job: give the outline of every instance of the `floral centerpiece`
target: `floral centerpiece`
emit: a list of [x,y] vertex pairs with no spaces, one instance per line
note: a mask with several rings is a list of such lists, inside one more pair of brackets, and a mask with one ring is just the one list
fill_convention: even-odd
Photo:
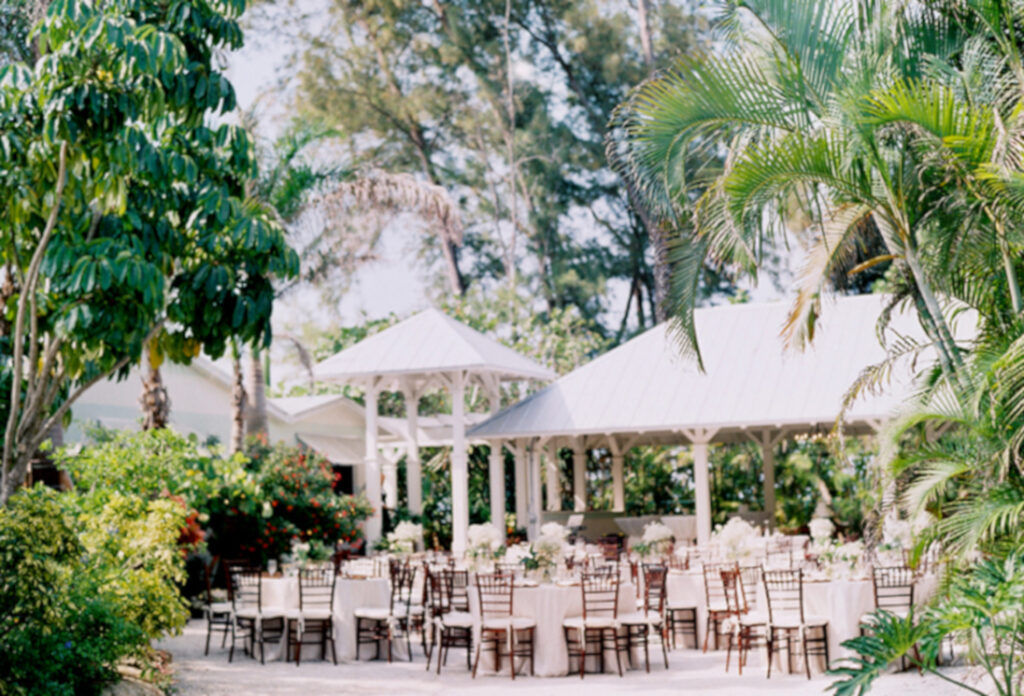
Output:
[[659,522],[652,522],[645,525],[644,532],[640,542],[633,545],[633,551],[642,557],[663,555],[668,553],[674,540],[674,535],[668,526]]
[[741,517],[734,517],[729,519],[725,525],[720,527],[713,533],[711,541],[718,547],[721,554],[728,560],[739,560],[747,558],[754,554],[760,536],[756,528]]
[[393,531],[387,534],[388,550],[391,552],[402,556],[411,554],[415,551],[418,544],[422,541],[423,533],[423,528],[421,524],[404,521],[399,523]]
[[486,564],[499,557],[504,550],[504,540],[500,531],[491,524],[477,524],[468,526],[466,557],[470,559],[474,568],[478,568],[481,564]]
[[835,530],[835,526],[829,519],[821,517],[816,517],[810,521],[808,525],[811,538],[815,546],[824,548],[831,545],[831,538]]
[[569,530],[560,524],[552,522],[542,526],[538,538],[530,545],[528,554],[521,561],[525,568],[539,575],[541,581],[550,582],[559,563],[566,552]]
[[882,539],[876,550],[879,562],[885,565],[902,565],[904,551],[912,548],[914,535],[913,525],[910,521],[901,519],[896,514],[889,514],[884,518],[882,526]]

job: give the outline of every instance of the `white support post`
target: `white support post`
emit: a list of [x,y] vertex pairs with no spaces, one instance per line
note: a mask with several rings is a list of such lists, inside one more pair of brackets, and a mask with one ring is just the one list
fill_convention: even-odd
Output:
[[452,489],[452,550],[455,555],[461,555],[466,549],[469,518],[468,479],[468,456],[465,433],[465,390],[466,374],[460,370],[454,374],[452,382],[452,406],[453,424],[451,465]]
[[546,447],[544,453],[545,465],[544,469],[545,475],[546,509],[549,511],[561,511],[561,494],[559,468],[559,448],[557,442],[553,442]]
[[711,429],[699,428],[683,432],[691,441],[693,457],[697,538],[698,545],[705,545],[710,541],[711,531],[711,496],[710,491],[708,446],[716,431]]
[[776,504],[774,449],[785,436],[785,432],[781,431],[774,435],[768,430],[761,432],[759,438],[755,438],[761,448],[763,467],[763,487],[764,509],[768,514],[768,525],[770,530],[774,529],[775,524]]
[[368,547],[372,546],[382,535],[382,509],[380,465],[378,447],[378,389],[377,380],[373,379],[366,387],[365,402],[365,448],[364,471],[366,494],[373,511],[371,516],[367,519],[365,529]]
[[574,494],[573,496],[575,512],[582,512],[587,510],[588,506],[586,479],[586,458],[587,452],[584,448],[581,440],[577,439],[573,441],[573,484]]
[[527,526],[529,539],[533,540],[538,536],[540,525],[541,511],[540,447],[534,442],[530,447],[527,459],[528,465],[528,522]]
[[609,437],[609,447],[612,457],[612,465],[613,511],[621,512],[625,510],[624,495],[624,453],[618,441],[613,437]]
[[517,439],[514,449],[515,508],[516,520],[517,527],[526,528],[527,524],[528,512],[527,504],[528,500],[527,459],[524,442]]
[[400,456],[399,451],[391,451],[382,456],[383,461],[382,466],[383,498],[385,507],[391,510],[396,510],[398,501],[398,482],[397,461]]
[[403,384],[403,391],[406,407],[406,416],[408,431],[408,451],[406,459],[406,468],[407,490],[409,512],[413,515],[422,515],[422,468],[418,440],[418,410],[420,391],[408,381]]
[[504,455],[501,440],[490,441],[489,474],[490,506],[491,522],[500,533],[503,539],[506,531],[505,518],[505,486]]
[[[502,442],[498,440],[490,441],[489,472],[490,516],[491,522],[496,528],[504,539],[506,530],[505,519],[505,463]],[[500,383],[494,378],[489,381],[489,401],[490,411],[492,416],[499,412],[501,400]]]

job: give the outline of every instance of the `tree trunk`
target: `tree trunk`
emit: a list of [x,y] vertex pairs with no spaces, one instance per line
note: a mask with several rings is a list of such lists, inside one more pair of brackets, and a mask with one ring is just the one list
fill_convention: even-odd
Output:
[[229,448],[232,453],[241,451],[244,443],[246,395],[244,384],[244,378],[240,355],[235,349],[232,362],[233,370],[232,407],[232,424]]
[[142,380],[142,391],[139,401],[143,414],[142,430],[162,429],[167,427],[170,413],[170,400],[160,372],[160,360],[154,353],[151,346],[146,349],[145,371]]
[[268,433],[265,375],[263,360],[264,352],[254,349],[250,352],[249,366],[245,388],[245,404],[246,434],[250,436],[264,435]]
[[638,18],[639,33],[643,55],[648,72],[652,71],[654,61],[652,43],[650,35],[650,26],[648,14],[648,4],[647,0],[637,0]]

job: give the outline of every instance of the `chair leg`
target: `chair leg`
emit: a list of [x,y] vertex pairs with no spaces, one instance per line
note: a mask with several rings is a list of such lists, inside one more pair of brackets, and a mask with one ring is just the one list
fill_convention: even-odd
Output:
[[702,651],[706,653],[708,648],[708,642],[711,631],[712,614],[709,609],[707,616],[706,623],[706,628]]
[[580,640],[579,663],[580,678],[583,679],[585,674],[586,642],[587,633],[585,628],[580,628]]
[[516,641],[515,630],[510,624],[508,631],[509,653],[509,658],[510,676],[513,681],[515,678],[515,645]]
[[232,621],[231,628],[231,644],[229,652],[229,663],[231,663],[233,658],[233,654],[235,649],[235,643],[236,639],[235,630],[235,625]]
[[725,667],[727,674],[729,671],[729,667],[731,660],[731,654],[733,647],[733,632],[730,632],[728,636],[728,640],[726,648],[727,652],[726,666]]
[[204,656],[208,656],[209,652],[209,647],[212,630],[212,623],[208,617],[207,624],[207,628],[206,639],[205,643]]
[[[480,659],[482,645],[484,641],[483,639],[483,635],[481,635],[481,639],[476,648],[476,654],[472,670],[472,679],[476,677]],[[439,654],[439,661],[440,659],[440,652]]]
[[774,631],[770,626],[766,628],[767,665],[767,678],[770,679],[772,669],[774,642]]
[[668,656],[667,639],[667,634],[664,623],[660,628],[661,644],[664,662],[666,670],[669,668]]
[[[649,626],[643,626],[642,629],[645,664],[646,672],[650,674],[649,642],[650,636],[650,631]],[[630,653],[630,659],[631,657],[631,651]]]
[[807,640],[807,628],[801,628],[801,638],[802,648],[804,655],[805,669],[808,680],[810,680],[811,676],[809,662],[809,648]]
[[[612,643],[615,651],[618,673],[620,677],[624,676],[621,661],[621,653],[618,644],[618,640],[617,629],[613,628],[607,629],[610,633],[612,638]],[[602,653],[603,655],[603,648]]]

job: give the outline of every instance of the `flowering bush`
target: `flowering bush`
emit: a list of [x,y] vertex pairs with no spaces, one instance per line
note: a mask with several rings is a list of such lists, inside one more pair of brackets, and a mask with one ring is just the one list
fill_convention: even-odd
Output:
[[354,540],[362,536],[361,522],[371,513],[368,503],[363,497],[339,496],[333,491],[334,475],[326,461],[315,453],[279,443],[271,447],[260,441],[253,441],[247,451],[250,460],[245,464],[246,472],[252,476],[255,484],[251,493],[245,485],[236,485],[246,479],[224,479],[220,489],[206,500],[201,509],[208,515],[208,523],[214,533],[209,540],[210,553],[224,557],[246,557],[261,564],[289,553],[294,539],[303,542],[318,541],[332,548],[338,542]]
[[418,545],[422,542],[423,536],[423,525],[406,521],[399,523],[393,531],[387,534],[388,547],[390,551],[397,554],[406,555],[413,553]]

